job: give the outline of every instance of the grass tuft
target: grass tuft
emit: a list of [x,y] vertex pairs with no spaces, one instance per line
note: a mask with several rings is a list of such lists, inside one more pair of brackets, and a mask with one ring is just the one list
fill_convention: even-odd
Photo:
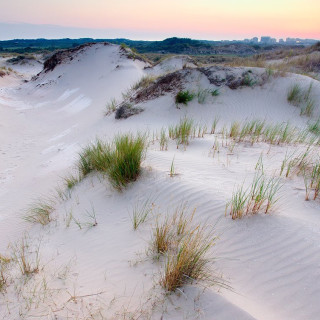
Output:
[[100,140],[99,140],[83,149],[83,150],[80,154],[80,158],[78,164],[79,172],[83,177],[93,171],[101,172],[105,174],[109,177],[110,182],[114,188],[120,191],[122,188],[126,187],[128,183],[136,180],[140,173],[141,169],[141,163],[145,155],[146,143],[146,137],[142,135],[134,136],[130,134],[123,135],[120,135],[115,138],[112,144],[108,144]]
[[183,91],[179,91],[176,96],[175,99],[176,104],[182,104],[187,105],[188,103],[194,99],[195,95],[187,90]]
[[11,261],[11,259],[5,256],[0,254],[0,293],[2,293],[6,288],[8,284],[8,276],[7,271],[8,273],[8,267]]
[[186,233],[179,243],[175,252],[168,255],[164,273],[161,278],[160,283],[167,291],[172,292],[181,287],[185,284],[193,281],[200,280],[208,281],[212,278],[212,274],[209,269],[210,261],[208,257],[208,252],[215,244],[216,238],[211,230],[208,232],[206,228],[198,225],[191,230],[192,231]]
[[132,86],[133,90],[137,90],[139,89],[146,88],[152,84],[153,83],[154,83],[157,78],[156,76],[147,75],[145,76],[144,76],[137,82]]
[[189,144],[189,140],[192,135],[193,131],[195,128],[193,121],[193,120],[186,117],[182,118],[184,119],[181,119],[179,124],[178,125],[169,127],[169,137],[172,139],[176,139],[177,141],[177,149],[179,144],[187,145]]
[[287,99],[290,104],[300,107],[300,115],[305,115],[309,117],[311,117],[315,108],[315,101],[311,98],[312,92],[312,83],[310,83],[309,87],[306,89],[302,89],[300,85],[299,84],[295,84],[291,87],[290,87],[287,95]]
[[48,199],[40,199],[33,203],[27,211],[27,214],[23,217],[25,221],[32,223],[38,223],[42,225],[43,226],[48,224],[53,220],[51,215],[54,210],[54,203],[52,200]]
[[12,259],[18,266],[22,275],[29,276],[33,274],[38,273],[40,268],[40,258],[39,254],[40,246],[40,242],[37,246],[31,245],[29,241],[30,241],[29,236],[25,235],[22,239],[11,246],[12,252]]
[[140,225],[144,223],[149,215],[152,211],[154,207],[154,203],[149,198],[142,203],[138,203],[134,206],[131,218],[133,225],[134,230],[137,230]]

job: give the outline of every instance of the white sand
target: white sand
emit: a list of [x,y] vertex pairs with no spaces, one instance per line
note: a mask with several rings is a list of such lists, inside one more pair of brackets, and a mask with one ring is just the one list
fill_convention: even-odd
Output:
[[[0,78],[0,252],[6,253],[8,244],[20,239],[26,230],[34,243],[41,237],[41,264],[45,268],[24,285],[20,284],[20,296],[12,284],[4,296],[0,296],[0,315],[5,319],[20,319],[22,314],[29,319],[102,319],[98,311],[107,319],[130,319],[129,311],[135,313],[132,319],[140,319],[154,308],[151,319],[318,319],[320,312],[320,200],[305,202],[303,177],[285,178],[280,201],[269,215],[260,214],[235,221],[224,216],[225,204],[230,198],[234,187],[244,181],[248,186],[254,174],[256,164],[262,152],[264,166],[268,175],[278,173],[287,150],[293,151],[296,147],[240,144],[236,146],[232,156],[228,149],[222,147],[219,154],[212,155],[213,135],[191,141],[186,150],[170,141],[168,151],[160,151],[157,140],[149,146],[141,177],[121,193],[113,190],[107,181],[92,174],[73,189],[71,198],[57,204],[54,216],[58,219],[45,227],[27,224],[21,218],[32,199],[53,194],[62,177],[72,171],[80,148],[98,136],[111,141],[113,136],[120,132],[159,132],[161,128],[176,123],[185,115],[210,126],[215,116],[220,116],[219,127],[234,120],[263,119],[271,123],[288,121],[292,124],[304,128],[309,118],[299,116],[299,110],[286,102],[287,90],[295,81],[306,87],[312,80],[314,97],[317,103],[315,118],[319,115],[320,83],[300,75],[273,79],[262,87],[235,89],[223,88],[218,97],[208,99],[206,104],[200,105],[195,100],[186,107],[176,108],[173,95],[168,95],[140,104],[146,111],[125,120],[114,120],[114,114],[104,117],[105,105],[112,98],[120,99],[122,93],[148,72],[156,73],[179,67],[178,58],[171,58],[166,69],[165,60],[158,69],[145,71],[143,62],[130,60],[120,54],[118,46],[98,44],[83,50],[73,61],[58,66],[51,72],[41,74],[36,81],[14,83],[11,77]],[[216,259],[214,268],[232,287],[233,291],[212,287],[204,289],[201,284],[188,285],[176,294],[165,297],[158,284],[159,274],[163,271],[161,263],[153,260],[146,254],[150,241],[154,219],[150,219],[137,230],[133,230],[130,216],[133,206],[149,197],[155,200],[154,214],[167,214],[186,201],[191,208],[197,208],[195,220],[217,225],[217,232],[220,236],[212,254]],[[185,86],[192,89],[210,87],[209,80],[194,70]],[[89,216],[94,210],[98,226],[80,229],[73,221],[66,227],[70,212],[83,224],[93,221]],[[173,157],[177,175],[171,179],[168,175]],[[43,278],[47,283],[47,296],[43,297]],[[26,299],[36,293],[31,303]],[[71,296],[78,296],[75,302]]]

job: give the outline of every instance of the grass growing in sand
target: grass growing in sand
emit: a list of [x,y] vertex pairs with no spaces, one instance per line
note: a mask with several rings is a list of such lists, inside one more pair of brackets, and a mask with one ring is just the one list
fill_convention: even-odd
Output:
[[107,103],[106,107],[106,111],[105,115],[108,115],[116,111],[118,104],[116,100],[117,99],[112,98],[114,99],[112,99]]
[[167,134],[166,129],[162,128],[160,134],[160,140],[159,142],[160,146],[160,150],[163,151],[168,149],[168,138]]
[[40,257],[39,253],[40,249],[40,243],[36,246],[30,244],[30,237],[26,234],[22,239],[11,246],[12,252],[12,259],[17,265],[22,275],[29,276],[35,273],[38,273],[40,268]]
[[300,115],[305,115],[309,117],[312,116],[313,112],[315,108],[315,101],[311,98],[312,90],[312,82],[307,89],[302,89],[302,88],[299,84],[295,84],[291,87],[289,88],[287,96],[287,99],[290,104],[300,107]]
[[51,215],[54,210],[54,204],[53,200],[43,198],[38,200],[30,206],[30,207],[27,211],[26,215],[22,218],[28,222],[33,223],[38,223],[42,225],[46,225],[52,221],[52,215]]
[[216,236],[213,229],[205,224],[193,224],[193,219],[195,210],[189,211],[185,203],[177,208],[171,217],[167,216],[161,222],[157,221],[154,228],[151,249],[158,257],[164,255],[165,257],[163,274],[161,275],[160,284],[166,291],[173,292],[183,286],[184,284],[199,280],[207,282],[211,285],[214,284],[224,285],[222,281],[217,279],[210,268],[212,261],[209,255],[209,251],[215,244],[216,240]]
[[154,205],[153,201],[149,198],[148,199],[141,203],[138,203],[134,206],[132,214],[131,219],[133,226],[134,230],[138,229],[138,227],[146,221],[149,215],[150,214],[151,214],[154,207]]
[[11,259],[7,257],[0,254],[0,293],[1,293],[6,290],[5,289],[8,283],[8,276],[7,272],[8,270],[8,266],[11,261]]
[[242,218],[244,215],[253,214],[260,212],[268,213],[278,200],[279,198],[277,195],[279,191],[282,186],[279,178],[273,177],[267,178],[264,173],[262,163],[258,162],[256,166],[257,170],[253,179],[250,189],[244,189],[243,184],[234,191],[230,200],[226,206],[226,214],[228,210],[233,220]]
[[181,119],[178,125],[169,127],[169,138],[177,140],[177,149],[179,144],[187,145],[189,144],[189,140],[192,135],[194,127],[194,123],[192,119],[186,117],[182,119]]
[[187,105],[188,103],[189,102],[193,100],[195,96],[194,94],[187,90],[183,91],[179,91],[176,96],[175,99],[176,104],[182,104]]
[[314,122],[309,124],[308,129],[310,132],[316,135],[320,135],[320,117],[318,120]]
[[208,252],[215,244],[216,239],[215,235],[204,227],[197,224],[191,231],[187,232],[178,245],[175,252],[168,255],[164,273],[161,278],[160,283],[167,291],[172,292],[189,282],[197,280],[208,281],[212,281],[212,271],[209,270],[210,260],[208,257]]
[[113,143],[109,144],[99,140],[83,149],[83,150],[80,154],[80,159],[78,165],[79,170],[82,176],[85,176],[92,171],[102,172],[108,176],[110,182],[115,189],[120,190],[128,185],[128,183],[136,180],[140,173],[141,169],[141,163],[145,155],[146,143],[146,137],[142,135],[138,135],[135,137],[130,134],[116,136]]
[[135,90],[141,89],[145,88],[149,86],[153,83],[154,83],[157,78],[157,76],[145,75],[147,76],[144,76],[137,82],[132,86],[132,89]]

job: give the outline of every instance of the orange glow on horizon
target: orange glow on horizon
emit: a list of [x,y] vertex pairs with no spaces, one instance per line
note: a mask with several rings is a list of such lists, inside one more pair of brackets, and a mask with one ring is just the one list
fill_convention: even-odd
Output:
[[214,37],[236,38],[269,35],[277,38],[288,37],[315,38],[320,40],[320,0],[278,0],[261,1],[247,0],[227,0],[222,2],[215,0],[200,0],[196,1],[188,0],[164,0],[160,2],[149,0],[119,0],[115,3],[107,0],[93,0],[89,2],[85,0],[57,0],[53,1],[27,0],[12,0],[4,4],[0,13],[0,22],[9,18],[15,21],[39,24],[52,24],[72,27],[132,30],[154,32],[158,34],[165,33],[175,33],[189,35],[203,35],[203,38]]

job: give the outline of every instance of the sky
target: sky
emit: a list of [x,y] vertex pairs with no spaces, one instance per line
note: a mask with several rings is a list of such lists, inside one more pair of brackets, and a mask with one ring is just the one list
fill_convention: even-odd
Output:
[[157,40],[172,36],[187,37],[198,39],[218,40],[225,39],[241,39],[267,35],[278,38],[294,37],[320,39],[320,0],[175,0],[43,0],[0,0],[0,39],[44,37],[49,38],[76,37],[111,38],[122,37],[134,39]]

